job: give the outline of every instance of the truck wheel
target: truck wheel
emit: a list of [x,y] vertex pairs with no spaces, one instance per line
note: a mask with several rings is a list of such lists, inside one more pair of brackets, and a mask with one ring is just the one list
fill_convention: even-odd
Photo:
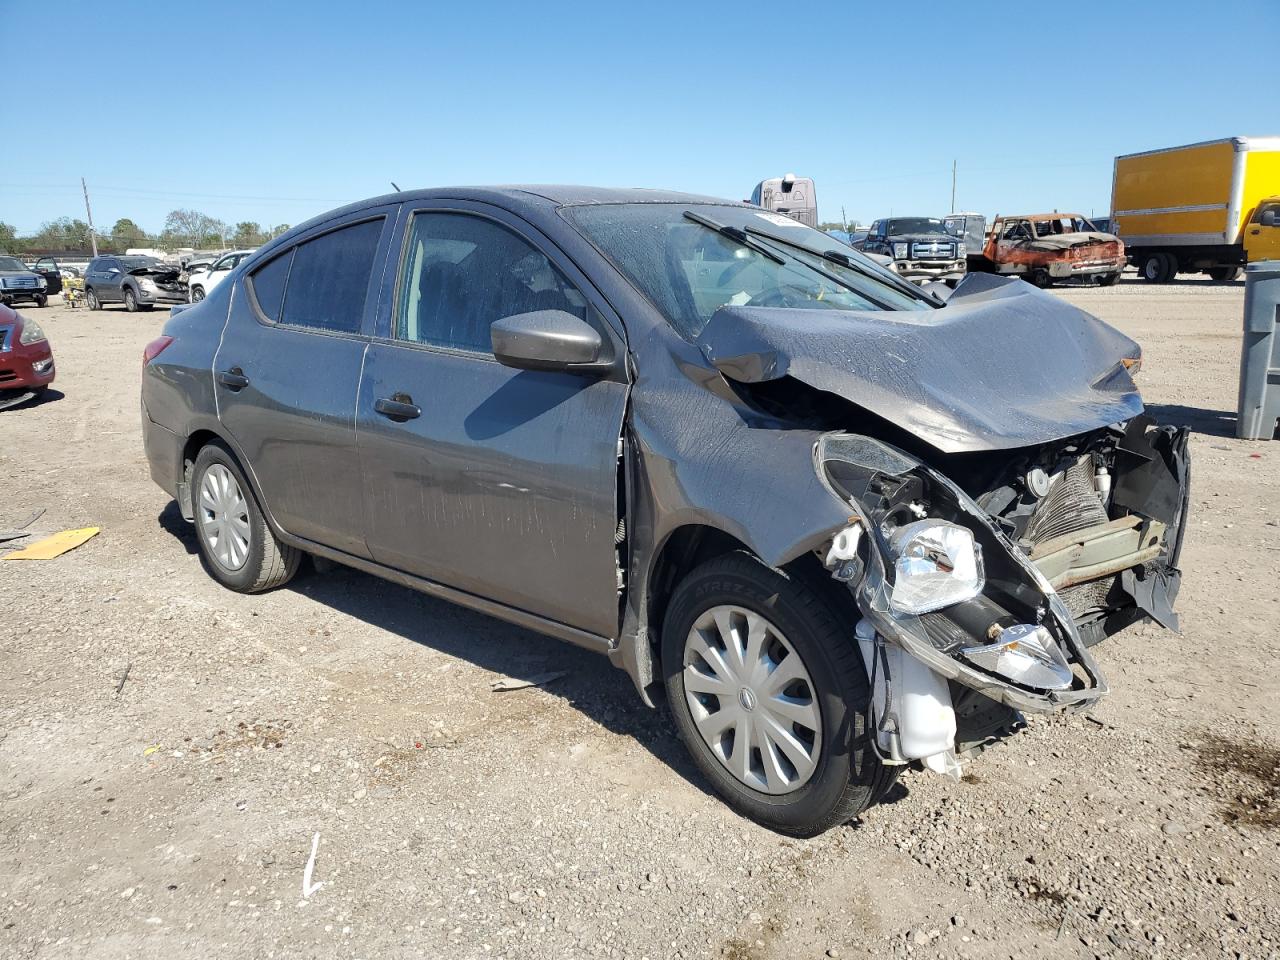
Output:
[[669,705],[679,734],[703,775],[734,810],[770,828],[793,836],[812,836],[848,820],[879,798],[896,777],[898,768],[881,764],[872,747],[867,726],[869,691],[865,669],[847,621],[808,585],[743,553],[733,553],[701,564],[678,585],[663,622],[662,665]]
[[1027,276],[1027,281],[1038,288],[1045,289],[1049,287],[1053,281],[1048,271],[1042,268],[1038,268],[1031,271]]
[[1210,278],[1216,282],[1229,282],[1237,280],[1242,272],[1240,268],[1236,266],[1213,267],[1206,271]]
[[1177,268],[1176,260],[1170,255],[1162,253],[1153,253],[1147,255],[1143,260],[1140,268],[1140,272],[1144,280],[1153,283],[1167,283],[1175,277]]
[[46,294],[40,294],[35,297],[35,302],[38,307],[43,308],[47,306],[48,298]]
[[1109,287],[1117,285],[1121,278],[1121,272],[1117,271],[1112,273],[1098,275],[1098,285]]
[[137,312],[138,308],[136,297],[131,288],[126,287],[123,294],[124,305],[127,312]]
[[93,288],[88,288],[85,294],[86,302],[90,310],[97,310],[101,309],[101,304]]

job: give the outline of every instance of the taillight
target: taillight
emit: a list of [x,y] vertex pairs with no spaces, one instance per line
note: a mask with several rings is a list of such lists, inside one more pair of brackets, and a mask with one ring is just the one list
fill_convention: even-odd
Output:
[[162,335],[148,343],[144,349],[143,354],[143,366],[147,365],[173,342],[174,338],[169,336]]

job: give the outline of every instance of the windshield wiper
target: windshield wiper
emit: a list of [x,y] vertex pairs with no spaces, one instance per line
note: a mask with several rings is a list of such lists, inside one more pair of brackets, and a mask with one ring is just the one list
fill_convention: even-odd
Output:
[[[787,246],[797,249],[852,270],[873,281],[884,284],[889,283],[917,298],[939,305],[944,305],[944,301],[892,273],[886,277],[854,258],[838,251],[830,250],[819,250],[792,240],[785,239],[749,226],[744,232]],[[865,296],[865,291],[855,291]]]
[[720,223],[690,211],[683,211],[684,218],[710,229],[760,254],[780,265],[785,265],[786,259],[766,246],[752,239],[746,230]]

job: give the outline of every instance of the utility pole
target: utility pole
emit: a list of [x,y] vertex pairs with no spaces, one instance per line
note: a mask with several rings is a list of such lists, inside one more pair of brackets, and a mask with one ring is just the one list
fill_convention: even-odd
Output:
[[92,253],[95,258],[98,256],[98,250],[89,199],[85,180],[82,176],[82,188],[84,195],[85,204],[92,250]]
[[956,183],[957,161],[953,159],[952,177],[951,198],[950,213],[956,213]]
[[845,209],[842,204],[841,210],[842,214],[842,222],[843,230],[848,234],[848,224],[847,217],[845,213]]

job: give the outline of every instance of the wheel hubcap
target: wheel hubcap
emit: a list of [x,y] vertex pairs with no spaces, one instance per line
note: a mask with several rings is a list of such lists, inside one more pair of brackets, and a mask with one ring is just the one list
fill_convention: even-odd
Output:
[[211,555],[220,566],[229,571],[239,570],[247,560],[250,543],[250,527],[246,500],[234,476],[226,466],[214,463],[204,472],[199,493],[198,513],[201,534]]
[[683,672],[685,696],[698,732],[720,763],[741,782],[755,790],[771,794],[786,794],[802,787],[813,776],[821,750],[821,714],[812,680],[799,655],[778,629],[758,613],[740,607],[724,605],[708,609],[694,624],[686,639]]

